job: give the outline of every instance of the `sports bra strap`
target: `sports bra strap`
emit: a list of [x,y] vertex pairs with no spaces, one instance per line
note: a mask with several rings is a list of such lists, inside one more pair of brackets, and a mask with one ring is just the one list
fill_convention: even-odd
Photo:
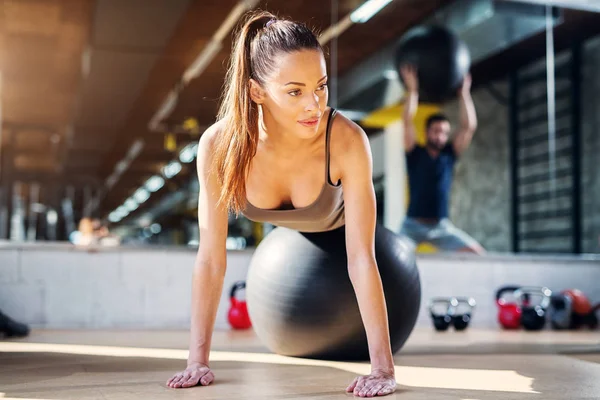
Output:
[[325,178],[327,183],[333,185],[330,178],[330,145],[329,147],[330,139],[330,133],[333,120],[337,112],[337,110],[331,107],[331,111],[328,120],[326,130],[326,161]]

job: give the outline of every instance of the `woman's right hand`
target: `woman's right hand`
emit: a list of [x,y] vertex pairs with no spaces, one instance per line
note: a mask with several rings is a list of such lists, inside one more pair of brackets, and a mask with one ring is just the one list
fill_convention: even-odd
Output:
[[167,382],[167,386],[173,388],[187,388],[199,385],[206,386],[210,384],[214,381],[214,374],[207,365],[199,363],[192,363],[183,371],[176,374]]

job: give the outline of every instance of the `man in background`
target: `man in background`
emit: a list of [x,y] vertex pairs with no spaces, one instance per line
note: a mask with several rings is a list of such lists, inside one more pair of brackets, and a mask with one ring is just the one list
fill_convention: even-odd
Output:
[[417,243],[428,242],[443,251],[456,251],[483,254],[484,250],[477,241],[454,225],[449,219],[448,209],[455,162],[470,144],[477,125],[477,119],[474,105],[470,94],[471,76],[466,77],[459,91],[460,107],[460,128],[450,141],[451,123],[444,114],[434,114],[426,120],[426,143],[424,147],[416,144],[416,131],[413,120],[418,106],[418,81],[416,68],[405,64],[400,70],[407,92],[403,118],[404,126],[404,144],[406,156],[410,196],[409,206],[406,218],[401,229],[401,234],[407,236]]

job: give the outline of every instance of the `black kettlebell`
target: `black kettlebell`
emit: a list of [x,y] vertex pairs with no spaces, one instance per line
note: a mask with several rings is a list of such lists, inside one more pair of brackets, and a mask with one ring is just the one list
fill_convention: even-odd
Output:
[[588,314],[579,314],[574,312],[571,314],[571,318],[570,329],[579,329],[583,327],[586,327],[594,331],[598,326],[599,322],[598,318],[596,314],[599,309],[600,311],[600,303],[594,306]]
[[[456,297],[457,304],[453,311],[452,320],[454,326],[457,331],[465,330],[468,326],[471,320],[472,316],[472,312],[476,305],[474,298],[470,297]],[[465,307],[466,305],[467,309],[465,313],[459,313],[458,311],[461,306]]]
[[[435,328],[438,331],[446,331],[452,323],[456,331],[461,331],[466,329],[470,323],[472,310],[476,304],[474,298],[460,297],[439,297],[431,299],[429,308],[431,317]],[[460,305],[468,305],[468,311],[464,313],[459,313],[457,310]],[[441,304],[442,312],[439,312],[439,304]]]
[[[455,298],[445,297],[437,297],[430,300],[429,310],[434,326],[437,331],[443,331],[447,330],[452,320],[450,313],[451,308],[454,307],[453,301],[456,302]],[[442,309],[442,312],[439,312],[440,308]]]
[[[520,306],[522,311],[521,318],[521,323],[525,330],[536,331],[544,328],[546,321],[546,311],[550,304],[552,292],[546,287],[523,287],[514,292],[517,299],[517,302]],[[534,301],[533,298],[540,298],[540,301]]]
[[558,294],[553,294],[551,297],[550,322],[553,329],[558,330],[569,329],[572,325],[572,297],[562,293]]
[[587,316],[586,321],[589,328],[593,330],[597,328],[599,324],[599,320],[596,314],[600,309],[600,303],[595,305]]

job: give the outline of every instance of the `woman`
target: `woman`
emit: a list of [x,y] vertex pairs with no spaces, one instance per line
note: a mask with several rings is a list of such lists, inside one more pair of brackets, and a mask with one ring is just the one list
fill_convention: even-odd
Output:
[[[369,143],[362,129],[342,115],[336,115],[327,105],[328,96],[326,66],[323,50],[314,34],[302,24],[277,19],[271,13],[261,12],[252,15],[242,27],[232,51],[231,63],[226,79],[225,91],[217,122],[201,136],[198,153],[198,171],[200,183],[199,212],[200,243],[193,278],[192,315],[190,350],[187,368],[169,380],[166,385],[176,388],[210,384],[215,378],[209,367],[210,342],[225,272],[228,211],[241,212],[249,218],[267,215],[278,221],[280,215],[303,211],[302,225],[325,230],[337,228],[345,223],[349,274],[355,290],[367,336],[372,367],[370,375],[356,378],[345,390],[361,397],[391,394],[396,388],[385,301],[380,277],[374,255],[374,236],[376,221],[376,207],[372,178],[372,164]],[[320,217],[308,221],[306,210],[324,206],[330,218],[325,221]],[[323,173],[328,166],[329,182],[324,182]],[[331,129],[326,128],[331,119]]]

